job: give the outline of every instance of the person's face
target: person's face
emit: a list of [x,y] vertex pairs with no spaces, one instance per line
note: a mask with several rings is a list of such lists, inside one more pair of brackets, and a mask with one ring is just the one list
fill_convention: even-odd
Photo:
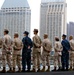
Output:
[[35,34],[36,34],[35,30],[34,33]]
[[4,35],[6,35],[6,32],[4,30]]
[[25,33],[24,36],[27,36]]
[[63,35],[62,37],[63,41],[65,38]]

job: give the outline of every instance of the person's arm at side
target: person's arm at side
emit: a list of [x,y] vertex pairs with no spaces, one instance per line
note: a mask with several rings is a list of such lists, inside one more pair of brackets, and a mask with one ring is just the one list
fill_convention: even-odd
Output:
[[36,41],[36,37],[33,37],[33,43],[36,47],[40,47],[40,46]]

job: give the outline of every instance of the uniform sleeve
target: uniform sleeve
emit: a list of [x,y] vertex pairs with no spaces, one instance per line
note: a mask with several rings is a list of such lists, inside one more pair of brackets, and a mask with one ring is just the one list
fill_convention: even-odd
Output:
[[[41,46],[35,41],[37,41],[35,36],[34,38],[33,36],[33,42],[36,47],[37,47]],[[40,40],[40,42],[41,42],[41,41]]]
[[58,51],[58,44],[56,42],[54,47],[55,51]]
[[30,38],[31,42],[30,46],[32,49],[33,46],[33,42]]
[[6,42],[6,38],[4,36],[3,41],[3,47],[8,48],[5,42]]
[[63,49],[63,47],[61,43],[60,51],[64,50]]
[[13,48],[16,49],[17,49],[16,42],[16,40],[14,40],[13,43]]
[[23,48],[23,44],[21,40],[21,50]]
[[26,38],[23,38],[22,41],[24,49],[25,48],[27,48],[26,42]]
[[71,51],[72,50],[74,50],[74,48],[72,44],[72,42],[70,42]]
[[51,51],[52,46],[50,42],[50,44],[49,47],[48,47],[46,42],[44,42],[42,43],[44,50],[49,51]]
[[66,46],[65,41],[61,41],[63,42],[61,43],[63,47],[63,49],[68,50],[70,50],[70,46],[69,42],[67,42],[68,46]]

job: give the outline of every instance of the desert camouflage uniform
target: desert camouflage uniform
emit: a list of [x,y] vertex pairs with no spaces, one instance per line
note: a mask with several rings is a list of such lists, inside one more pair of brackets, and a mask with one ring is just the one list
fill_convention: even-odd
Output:
[[3,46],[2,38],[0,38],[0,63],[2,63],[2,44]]
[[52,49],[52,45],[48,38],[47,38],[43,40],[42,44],[43,48],[42,57],[43,66],[45,67],[46,66],[46,62],[47,62],[47,66],[50,67],[49,59],[51,50]]
[[20,60],[21,54],[21,50],[23,46],[22,42],[19,38],[15,38],[13,42],[13,68],[15,68],[17,64],[18,68],[21,68],[21,60],[20,62],[21,58]]
[[6,60],[9,67],[10,68],[12,68],[11,60],[12,60],[11,54],[12,50],[13,42],[10,36],[9,35],[5,35],[2,40],[3,41],[2,54],[2,61],[3,67],[6,67]]
[[74,39],[70,40],[71,51],[70,52],[70,64],[71,68],[74,68],[74,40],[72,40]]
[[61,66],[61,57],[63,48],[61,44],[61,42],[57,42],[56,40],[54,50],[55,50],[54,61],[54,66],[56,69],[58,63],[58,65],[59,69]]
[[40,69],[40,65],[41,57],[41,40],[39,36],[37,35],[36,34],[33,38],[33,44],[34,42],[33,51],[33,67],[35,70],[37,66],[39,70]]

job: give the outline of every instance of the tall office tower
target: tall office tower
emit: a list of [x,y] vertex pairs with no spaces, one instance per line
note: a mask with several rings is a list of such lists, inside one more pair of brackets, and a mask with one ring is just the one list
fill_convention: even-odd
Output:
[[40,35],[43,40],[43,34],[46,33],[49,35],[49,39],[50,39],[53,45],[54,45],[54,40],[55,36],[58,36],[60,39],[61,41],[61,38],[62,34],[66,34],[66,25],[67,27],[66,22],[66,14],[67,10],[66,12],[67,5],[65,1],[66,0],[42,0],[41,3],[40,16]]
[[31,24],[30,26],[31,22],[31,11],[28,3],[27,0],[5,0],[3,5],[1,9],[0,18],[0,36],[3,36],[3,31],[4,29],[8,29],[10,31],[10,35],[12,36],[12,39],[14,34],[16,32],[18,32],[21,39],[23,38],[23,33],[25,30],[30,32],[30,30]]
[[69,22],[69,24],[67,24],[67,38],[69,41],[69,38],[71,35],[74,36],[74,22]]

